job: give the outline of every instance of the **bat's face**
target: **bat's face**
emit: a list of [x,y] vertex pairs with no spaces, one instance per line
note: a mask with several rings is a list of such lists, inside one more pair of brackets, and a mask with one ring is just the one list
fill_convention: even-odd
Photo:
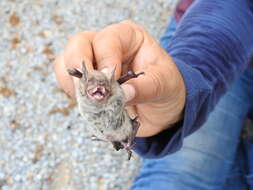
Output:
[[81,97],[81,101],[86,103],[90,105],[92,104],[99,105],[105,103],[112,94],[112,89],[111,87],[113,82],[115,82],[114,77],[114,71],[110,74],[106,75],[106,74],[99,71],[93,70],[88,71],[83,62],[82,67],[82,72],[79,71],[75,69],[68,70],[69,74],[78,78],[78,83],[76,84],[77,92],[77,97],[78,95],[80,99]]
[[[110,83],[108,79],[103,73],[99,72],[93,71],[85,82],[84,81],[85,85],[81,85],[85,88],[85,94],[87,98],[96,102],[102,102],[107,100],[111,94],[111,88]],[[81,82],[83,82],[82,79]]]

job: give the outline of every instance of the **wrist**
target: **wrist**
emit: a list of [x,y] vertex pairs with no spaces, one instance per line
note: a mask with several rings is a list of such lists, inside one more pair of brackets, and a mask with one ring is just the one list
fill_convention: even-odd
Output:
[[173,59],[166,53],[166,56],[164,56],[165,60],[163,60],[163,62],[167,67],[166,71],[164,68],[164,78],[166,82],[164,82],[165,86],[162,88],[165,88],[162,93],[164,98],[161,102],[161,104],[163,104],[168,108],[170,116],[170,120],[168,121],[168,125],[176,123],[181,120],[182,120],[183,116],[183,113],[186,101],[186,89],[184,81],[179,69],[178,68],[175,63]]

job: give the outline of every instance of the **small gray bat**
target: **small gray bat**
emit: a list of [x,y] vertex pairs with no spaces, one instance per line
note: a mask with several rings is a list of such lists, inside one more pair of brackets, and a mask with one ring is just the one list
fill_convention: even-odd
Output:
[[92,140],[100,140],[110,142],[114,145],[113,146],[117,151],[121,149],[126,149],[128,153],[128,160],[130,160],[132,153],[131,149],[133,145],[133,141],[136,135],[137,131],[139,127],[139,123],[136,116],[133,120],[130,118],[127,112],[124,108],[125,104],[125,99],[124,94],[120,86],[123,83],[132,78],[135,78],[144,73],[143,72],[136,74],[130,71],[124,75],[118,80],[116,81],[114,77],[115,69],[110,73],[105,73],[95,70],[87,70],[84,62],[82,62],[82,72],[76,69],[69,69],[68,72],[70,75],[76,77],[75,84],[76,97],[79,108],[80,113],[85,121],[85,123],[89,131],[94,135]]

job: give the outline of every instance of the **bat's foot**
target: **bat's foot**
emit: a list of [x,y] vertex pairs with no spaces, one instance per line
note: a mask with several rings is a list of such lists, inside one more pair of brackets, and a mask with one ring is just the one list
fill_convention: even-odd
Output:
[[133,142],[139,128],[140,124],[137,119],[139,118],[137,117],[133,118],[135,119],[131,119],[132,126],[133,128],[131,136],[130,136],[124,140],[120,141],[112,141],[113,146],[116,151],[120,150],[121,149],[125,149],[127,151],[128,155],[128,160],[130,160],[132,156],[132,148],[134,145],[134,143]]
[[112,143],[115,150],[117,151],[124,148],[124,144],[123,146],[122,142],[117,141],[113,141]]
[[128,160],[130,160],[132,155],[132,151],[131,151],[133,144],[131,144],[121,141],[123,142],[119,141],[113,141],[112,143],[115,150],[117,151],[121,149],[125,149],[127,151],[128,155]]
[[133,78],[137,78],[139,75],[143,75],[144,73],[145,72],[141,72],[137,74],[136,75],[133,71],[129,71],[121,77],[116,81],[120,84],[121,84]]
[[133,144],[134,138],[135,138],[140,125],[140,124],[137,119],[138,119],[137,115],[135,118],[131,120],[132,125],[133,129],[131,136],[129,137],[127,143],[124,148],[125,148],[128,153],[128,160],[130,160],[132,155],[132,150],[131,152],[133,145],[134,147],[134,142]]
[[131,148],[126,148],[128,155],[128,160],[130,160],[132,156],[132,153]]

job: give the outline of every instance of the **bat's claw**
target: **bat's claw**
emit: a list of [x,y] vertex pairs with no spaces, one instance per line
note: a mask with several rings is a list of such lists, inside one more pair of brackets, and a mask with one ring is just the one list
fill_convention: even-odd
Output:
[[133,78],[137,78],[139,75],[143,75],[144,73],[145,72],[141,72],[137,74],[136,75],[133,71],[129,71],[121,77],[116,81],[120,84],[121,84]]
[[143,72],[139,72],[141,73],[135,74],[137,78],[139,75],[144,75],[146,73]]
[[137,132],[140,125],[140,124],[137,119],[139,118],[137,117],[133,118],[135,119],[131,119],[132,126],[133,128],[131,136],[129,136],[129,138],[124,139],[126,140],[120,141],[113,141],[112,143],[115,150],[117,151],[121,149],[125,149],[127,151],[128,155],[128,160],[130,160],[132,156],[132,148],[134,145],[134,143],[133,142]]
[[117,151],[121,149],[125,149],[127,151],[128,155],[128,160],[130,160],[132,156],[132,149],[131,151],[133,144],[131,143],[132,144],[128,144],[130,143],[126,144],[123,142],[117,141],[113,141],[112,143],[115,150]]
[[130,160],[132,156],[132,151],[130,149],[126,149],[128,153],[128,160]]
[[128,154],[128,160],[130,160],[132,156],[132,149],[134,145],[132,141],[131,143],[130,140],[127,145],[126,143],[124,147]]

